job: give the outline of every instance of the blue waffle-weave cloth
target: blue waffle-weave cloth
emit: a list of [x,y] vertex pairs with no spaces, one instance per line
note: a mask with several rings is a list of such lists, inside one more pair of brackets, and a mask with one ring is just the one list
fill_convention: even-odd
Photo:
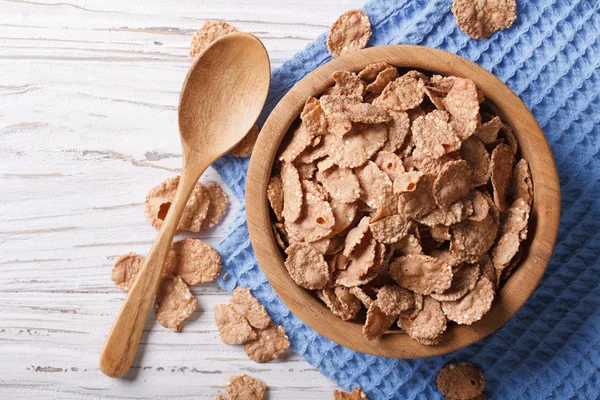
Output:
[[[558,167],[562,196],[562,215],[558,239],[553,258],[541,283],[524,307],[503,327],[487,338],[462,350],[440,357],[409,360],[379,358],[349,350],[319,335],[291,313],[273,291],[257,263],[250,242],[243,208],[230,229],[230,235],[218,246],[228,277],[219,283],[230,292],[237,285],[251,288],[276,322],[285,326],[294,350],[340,386],[349,390],[359,384],[371,399],[442,399],[435,385],[436,372],[447,362],[454,359],[472,361],[482,369],[486,378],[486,394],[492,399],[597,399],[600,392],[600,174],[600,0],[518,0],[518,16],[513,26],[482,41],[473,40],[460,31],[451,12],[451,0],[372,0],[363,7],[372,22],[373,35],[368,45],[415,44],[439,48],[472,60],[493,73],[514,90],[533,112],[549,141]],[[286,92],[305,75],[329,60],[324,34],[280,68],[273,71],[271,92],[261,122]],[[248,161],[226,156],[213,165],[243,204]]]

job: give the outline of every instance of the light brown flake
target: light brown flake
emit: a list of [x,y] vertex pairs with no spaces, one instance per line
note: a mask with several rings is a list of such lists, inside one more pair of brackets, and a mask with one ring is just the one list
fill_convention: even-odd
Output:
[[495,294],[494,284],[484,277],[480,277],[473,290],[472,290],[460,299],[455,301],[444,301],[441,303],[443,311],[447,318],[460,324],[469,325],[479,320],[490,310]]
[[412,125],[412,135],[416,148],[424,154],[434,158],[438,158],[448,153],[458,150],[460,146],[460,141],[455,131],[445,119],[449,116],[445,111],[435,110],[430,113],[415,120]]
[[494,202],[501,212],[505,211],[507,207],[506,200],[512,173],[514,158],[514,156],[510,147],[504,144],[499,144],[493,151],[491,157],[490,169],[491,171],[491,180],[494,191],[493,194]]
[[497,275],[492,259],[488,252],[480,257],[479,263],[481,273],[481,277],[487,278],[491,283],[495,285],[495,289],[497,289],[496,283],[497,279]]
[[230,303],[235,311],[246,318],[251,326],[258,329],[265,329],[272,321],[264,306],[258,302],[258,300],[251,294],[250,289],[238,287],[234,289]]
[[381,196],[385,187],[387,186],[391,187],[392,183],[388,175],[381,170],[373,161],[369,161],[364,166],[356,170],[356,175],[360,184],[361,190],[361,199],[369,206],[375,209],[381,206]]
[[405,217],[400,215],[392,215],[392,216],[383,218],[374,222],[371,222],[370,226],[370,230],[376,240],[381,243],[388,244],[396,243],[397,242],[406,236],[413,227],[413,225],[411,221]]
[[191,42],[190,51],[190,56],[195,59],[197,57],[213,42],[222,37],[228,34],[236,31],[235,27],[222,21],[209,21],[204,24],[194,35]]
[[276,242],[281,249],[285,251],[287,248],[289,244],[289,238],[285,229],[285,227],[283,223],[273,223],[272,226],[273,231]]
[[308,180],[302,180],[301,183],[302,189],[307,203],[314,200],[319,201],[327,201],[329,197],[327,190],[316,182]]
[[446,110],[451,114],[450,124],[460,139],[464,141],[476,131],[479,121],[479,103],[477,89],[474,83],[469,79],[455,78],[454,85],[446,97],[442,101]]
[[357,124],[353,129],[351,133],[344,135],[343,138],[332,134],[325,135],[331,139],[328,143],[328,153],[339,167],[352,168],[359,167],[365,164],[377,151],[383,147],[387,139],[388,127],[384,124],[375,124],[371,125]]
[[280,175],[276,175],[271,177],[267,190],[267,197],[274,213],[278,221],[283,222],[283,212],[284,198],[282,182]]
[[357,287],[351,287],[347,290],[351,293],[362,303],[364,307],[368,309],[374,300],[373,296],[368,293],[375,290],[371,289],[368,289],[368,286],[364,286],[360,287],[356,286]]
[[368,400],[367,396],[366,395],[362,390],[360,387],[355,387],[351,393],[349,393],[339,390],[335,390],[334,393],[334,400]]
[[[410,309],[402,313],[401,312],[401,317],[408,318],[415,318],[422,309],[423,309],[424,299],[425,296],[422,295],[417,293],[413,293],[414,304],[413,308]],[[400,328],[400,321],[398,321],[398,325]]]
[[471,178],[471,169],[465,160],[451,161],[445,164],[433,184],[433,195],[437,205],[441,208],[447,209],[453,203],[470,193],[472,185]]
[[323,95],[320,100],[323,110],[328,120],[345,119],[357,123],[375,124],[387,122],[391,119],[387,111],[373,105],[366,103],[362,103],[362,98],[358,96]]
[[229,396],[227,400],[262,400],[267,389],[267,386],[262,383],[259,379],[243,374],[242,375],[231,377],[227,380],[226,389]]
[[409,234],[393,245],[394,249],[401,252],[403,256],[404,255],[419,254],[423,254],[423,249],[419,240],[416,236],[412,234]]
[[313,97],[309,97],[306,102],[300,117],[302,122],[301,123],[312,138],[311,143],[313,147],[319,142],[320,135],[327,133],[327,120],[321,105],[320,101]]
[[315,176],[317,169],[316,165],[313,163],[306,164],[304,163],[297,163],[299,164],[295,165],[299,175],[301,181],[306,180],[312,180]]
[[342,203],[334,201],[331,201],[330,204],[335,221],[331,231],[330,236],[338,235],[345,230],[351,225],[355,218],[357,214],[357,205],[354,203]]
[[368,216],[364,216],[355,227],[350,230],[346,236],[345,240],[345,244],[344,248],[343,253],[346,257],[349,257],[356,247],[362,242],[370,227],[370,219]]
[[331,311],[335,315],[346,321],[355,319],[361,308],[361,302],[351,293],[347,287],[340,286],[336,286],[333,288],[327,288],[317,291],[317,295]]
[[168,328],[176,332],[180,331],[180,323],[189,317],[198,307],[196,300],[183,280],[178,276],[164,278],[160,284],[154,302],[155,315],[159,323]]
[[468,217],[469,209],[466,205],[467,202],[462,199],[453,203],[446,209],[440,208],[436,208],[427,214],[417,219],[419,222],[430,227],[443,226],[448,227],[464,220]]
[[481,124],[477,129],[473,135],[478,138],[486,145],[490,145],[495,144],[498,140],[498,134],[502,127],[504,126],[501,120],[498,116],[494,116],[491,120]]
[[460,299],[470,291],[473,290],[478,280],[481,273],[479,264],[464,264],[453,274],[452,283],[449,289],[442,293],[437,294],[432,292],[431,297],[439,301],[455,301]]
[[363,334],[367,340],[373,340],[382,336],[391,326],[395,321],[398,315],[388,315],[382,311],[377,300],[371,303],[366,315],[366,320],[363,329]]
[[244,343],[244,350],[250,359],[257,362],[263,362],[280,357],[289,347],[290,343],[283,326],[279,326],[272,324],[266,328],[257,332],[258,339]]
[[[150,190],[145,201],[145,214],[148,221],[158,230],[160,229],[174,200],[180,178],[179,176],[175,176],[164,181],[160,184]],[[210,201],[204,190],[203,186],[198,183],[195,186],[189,199],[185,206],[182,216],[178,225],[178,230],[197,232],[201,230],[203,221],[206,217],[208,210]]]
[[506,143],[511,149],[514,156],[516,156],[518,149],[518,142],[516,137],[512,129],[509,125],[505,124],[503,124],[503,126],[500,131],[502,137]]
[[239,314],[228,304],[217,304],[214,308],[215,322],[217,326],[221,340],[226,344],[242,344],[251,339],[256,338],[256,335],[245,317]]
[[215,183],[204,184],[204,193],[209,199],[209,205],[206,216],[202,223],[202,229],[208,229],[214,226],[220,222],[226,213],[229,206],[228,197],[219,184]]
[[507,267],[519,251],[521,241],[517,232],[505,232],[500,238],[494,247],[493,247],[491,252],[494,266],[498,275]]
[[389,316],[397,316],[404,312],[414,308],[415,305],[413,296],[411,292],[399,286],[393,285],[386,285],[377,290],[377,304],[383,313]]
[[352,171],[351,169],[334,166],[323,171],[318,171],[316,175],[317,180],[320,182],[330,195],[333,200],[342,203],[354,203],[360,198],[361,190],[358,178]]
[[392,119],[387,123],[388,127],[388,134],[387,141],[382,150],[392,152],[394,152],[402,148],[404,144],[408,141],[407,138],[410,132],[410,121],[407,113],[402,111],[389,110],[388,114]]
[[433,183],[436,175],[426,174],[420,175],[415,188],[411,191],[409,190],[399,193],[398,198],[398,213],[411,218],[418,218],[432,211],[436,206],[435,200],[433,196]]
[[354,9],[344,13],[334,22],[329,31],[326,42],[330,54],[335,58],[339,57],[343,55],[357,51],[365,47],[371,35],[371,24],[368,17],[363,11]]
[[359,78],[356,74],[348,71],[335,71],[333,77],[335,84],[330,90],[326,91],[325,95],[354,96],[358,96],[362,97],[366,91],[366,85],[364,81]]
[[510,232],[514,232],[520,235],[521,242],[527,238],[527,232],[530,209],[529,205],[524,200],[519,198],[514,201],[509,209],[507,210],[506,217],[502,225],[501,230],[503,233]]
[[290,163],[282,163],[280,176],[282,181],[283,199],[284,200],[282,214],[286,223],[293,222],[299,219],[302,211],[303,199],[303,193],[298,170]]
[[472,172],[471,177],[473,187],[477,187],[486,184],[490,178],[491,173],[490,168],[490,156],[486,149],[484,144],[476,137],[472,136],[463,142],[461,146],[460,153],[461,157],[467,162]]
[[313,160],[306,161],[306,156],[303,158],[299,157],[306,151],[311,152],[312,148],[312,142],[315,137],[315,133],[310,131],[305,124],[302,123],[293,130],[291,138],[287,145],[280,155],[278,160],[290,163],[298,158],[299,161],[307,163]]
[[[290,238],[296,241],[313,242],[331,235],[335,224],[334,215],[330,203],[323,198],[327,196],[326,192],[315,191],[306,193],[303,208],[303,212],[301,218],[294,222],[289,222],[286,220],[285,226]],[[310,186],[304,186],[314,188],[319,187],[313,182]]]
[[335,276],[335,283],[342,286],[351,287],[363,285],[374,279],[380,271],[381,264],[378,259],[378,254],[381,250],[381,248],[370,234],[357,247],[349,258],[348,266],[343,270],[338,270]]
[[250,157],[252,153],[254,147],[259,135],[259,130],[258,125],[255,124],[246,135],[230,152],[234,157],[245,158]]
[[446,318],[443,313],[439,302],[428,296],[423,297],[422,309],[418,311],[414,317],[408,317],[401,315],[398,321],[398,326],[408,334],[412,338],[424,345],[434,345],[438,343],[442,334],[446,329]]
[[429,230],[433,239],[438,242],[442,243],[451,239],[449,228],[448,226],[440,225],[434,225],[436,226],[431,226]]
[[116,261],[112,268],[111,275],[111,279],[119,289],[126,291],[132,286],[138,273],[144,262],[144,257],[136,253],[130,252],[119,257]]
[[436,380],[438,388],[448,399],[473,399],[482,394],[485,388],[485,380],[483,375],[471,362],[460,362],[458,363],[450,363],[444,366],[438,373]]
[[186,238],[172,244],[165,266],[165,271],[170,274],[180,276],[187,285],[195,285],[210,282],[216,279],[220,273],[222,264],[220,256],[217,251],[210,246],[195,238]]
[[329,268],[322,254],[313,247],[308,244],[302,243],[294,243],[286,249],[287,258],[284,264],[291,278],[300,286],[307,289],[322,289],[329,280],[330,275]]
[[400,286],[420,294],[426,295],[434,292],[441,293],[448,289],[451,285],[453,275],[451,266],[445,262],[427,255],[415,254],[399,257],[392,261],[390,265],[389,272],[391,276]]
[[373,104],[384,109],[389,110],[404,111],[416,108],[422,103],[424,96],[424,89],[425,83],[421,78],[409,72],[389,83],[377,98],[373,102]]
[[399,77],[398,72],[396,68],[391,66],[379,72],[375,80],[368,84],[366,91],[370,93],[379,94],[386,88],[388,84],[395,80]]
[[438,175],[443,167],[447,162],[460,160],[460,156],[457,151],[445,154],[438,158],[428,156],[422,152],[416,147],[412,153],[412,163],[414,167],[418,169],[420,173],[427,174],[431,174]]
[[533,198],[533,183],[531,174],[527,160],[521,159],[516,165],[513,170],[512,177],[512,182],[513,186],[512,195],[513,200],[521,198],[531,207]]
[[480,256],[487,252],[493,244],[498,230],[498,223],[489,215],[481,221],[474,221],[466,220],[452,226],[451,231],[452,236],[450,249],[456,257],[466,262],[476,262]]
[[488,38],[491,34],[499,30],[510,27],[516,19],[517,6],[515,0],[453,0],[452,11],[459,27],[464,33],[473,38],[479,40]]
[[392,152],[382,150],[377,153],[374,160],[375,164],[384,172],[386,173],[392,182],[398,177],[402,175],[405,171],[402,160],[399,156]]

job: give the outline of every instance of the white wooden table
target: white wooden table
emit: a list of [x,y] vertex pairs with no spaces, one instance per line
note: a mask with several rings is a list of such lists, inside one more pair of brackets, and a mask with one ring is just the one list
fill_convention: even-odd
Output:
[[[245,373],[258,377],[270,387],[269,399],[330,399],[335,385],[295,353],[273,363],[257,364],[247,358],[241,347],[221,344],[213,319],[213,305],[227,302],[230,296],[215,284],[193,287],[201,308],[180,334],[170,332],[150,318],[133,368],[124,379],[109,379],[98,369],[98,357],[106,335],[125,295],[114,287],[108,274],[116,257],[131,250],[145,255],[157,232],[144,220],[143,201],[149,188],[177,172],[181,162],[175,110],[182,81],[191,62],[188,52],[191,36],[206,20],[223,19],[263,39],[275,68],[317,37],[345,10],[361,6],[362,0],[202,0],[190,1],[142,0],[0,0],[0,241],[0,399],[187,398],[215,399],[230,375]],[[224,224],[200,236],[213,246],[220,242],[239,205],[234,202]],[[214,171],[208,171],[202,181],[219,180]]]

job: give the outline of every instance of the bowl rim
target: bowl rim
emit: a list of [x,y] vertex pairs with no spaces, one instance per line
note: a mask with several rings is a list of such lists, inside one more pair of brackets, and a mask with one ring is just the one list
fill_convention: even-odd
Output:
[[[537,287],[549,263],[557,237],[560,218],[560,187],[555,161],[544,133],[532,114],[516,94],[489,71],[462,57],[442,50],[413,45],[389,45],[365,49],[331,61],[317,68],[294,85],[275,107],[261,130],[250,161],[246,187],[246,211],[251,242],[258,261],[269,282],[277,294],[295,315],[317,332],[338,344],[363,353],[392,358],[419,358],[439,355],[458,350],[484,338],[506,323],[525,303]],[[421,345],[401,332],[388,332],[378,340],[368,341],[362,335],[362,324],[344,321],[333,314],[308,291],[296,285],[287,273],[280,250],[275,241],[271,226],[270,211],[266,191],[276,154],[282,140],[309,96],[319,94],[333,83],[332,73],[340,70],[359,71],[370,63],[383,61],[400,68],[414,68],[441,75],[465,77],[472,79],[499,116],[513,128],[522,156],[529,161],[534,188],[534,201],[530,219],[529,236],[520,265],[499,292],[490,311],[479,321],[471,325],[452,325],[443,335],[439,344],[432,346]]]

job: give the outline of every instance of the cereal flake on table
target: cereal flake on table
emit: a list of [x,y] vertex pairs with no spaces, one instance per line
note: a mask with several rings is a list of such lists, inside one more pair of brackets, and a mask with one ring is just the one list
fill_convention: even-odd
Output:
[[337,71],[333,77],[333,84],[319,96],[308,98],[299,119],[290,129],[273,168],[267,196],[273,211],[273,232],[285,256],[285,267],[295,283],[314,293],[335,316],[347,321],[361,321],[366,339],[375,340],[396,325],[421,344],[434,345],[440,342],[449,324],[471,324],[483,318],[492,306],[496,292],[520,262],[533,198],[533,184],[527,161],[519,156],[518,143],[510,127],[491,111],[482,94],[471,79],[401,71],[385,62],[370,64],[363,71]]
[[516,0],[453,0],[452,7],[452,11],[459,27],[466,34],[475,39],[485,39],[498,30],[505,29],[511,26],[514,22],[516,18],[517,7]]
[[329,31],[327,38],[327,47],[331,55],[336,58],[346,54],[354,52],[365,47],[371,35],[371,24],[368,16],[362,10],[349,10],[343,14],[334,22]]
[[194,58],[198,57],[212,42],[230,33],[236,32],[236,28],[222,21],[209,21],[204,24],[193,36],[190,47],[190,56]]
[[266,385],[258,379],[245,374],[239,375],[228,378],[225,388],[227,395],[219,395],[217,400],[262,400],[267,389]]
[[361,388],[357,386],[350,393],[342,391],[343,390],[335,390],[334,393],[334,400],[368,400],[368,398]]
[[443,367],[438,373],[436,380],[437,385],[439,390],[445,395],[447,399],[485,399],[483,392],[485,388],[485,380],[483,374],[471,362],[451,362]]

